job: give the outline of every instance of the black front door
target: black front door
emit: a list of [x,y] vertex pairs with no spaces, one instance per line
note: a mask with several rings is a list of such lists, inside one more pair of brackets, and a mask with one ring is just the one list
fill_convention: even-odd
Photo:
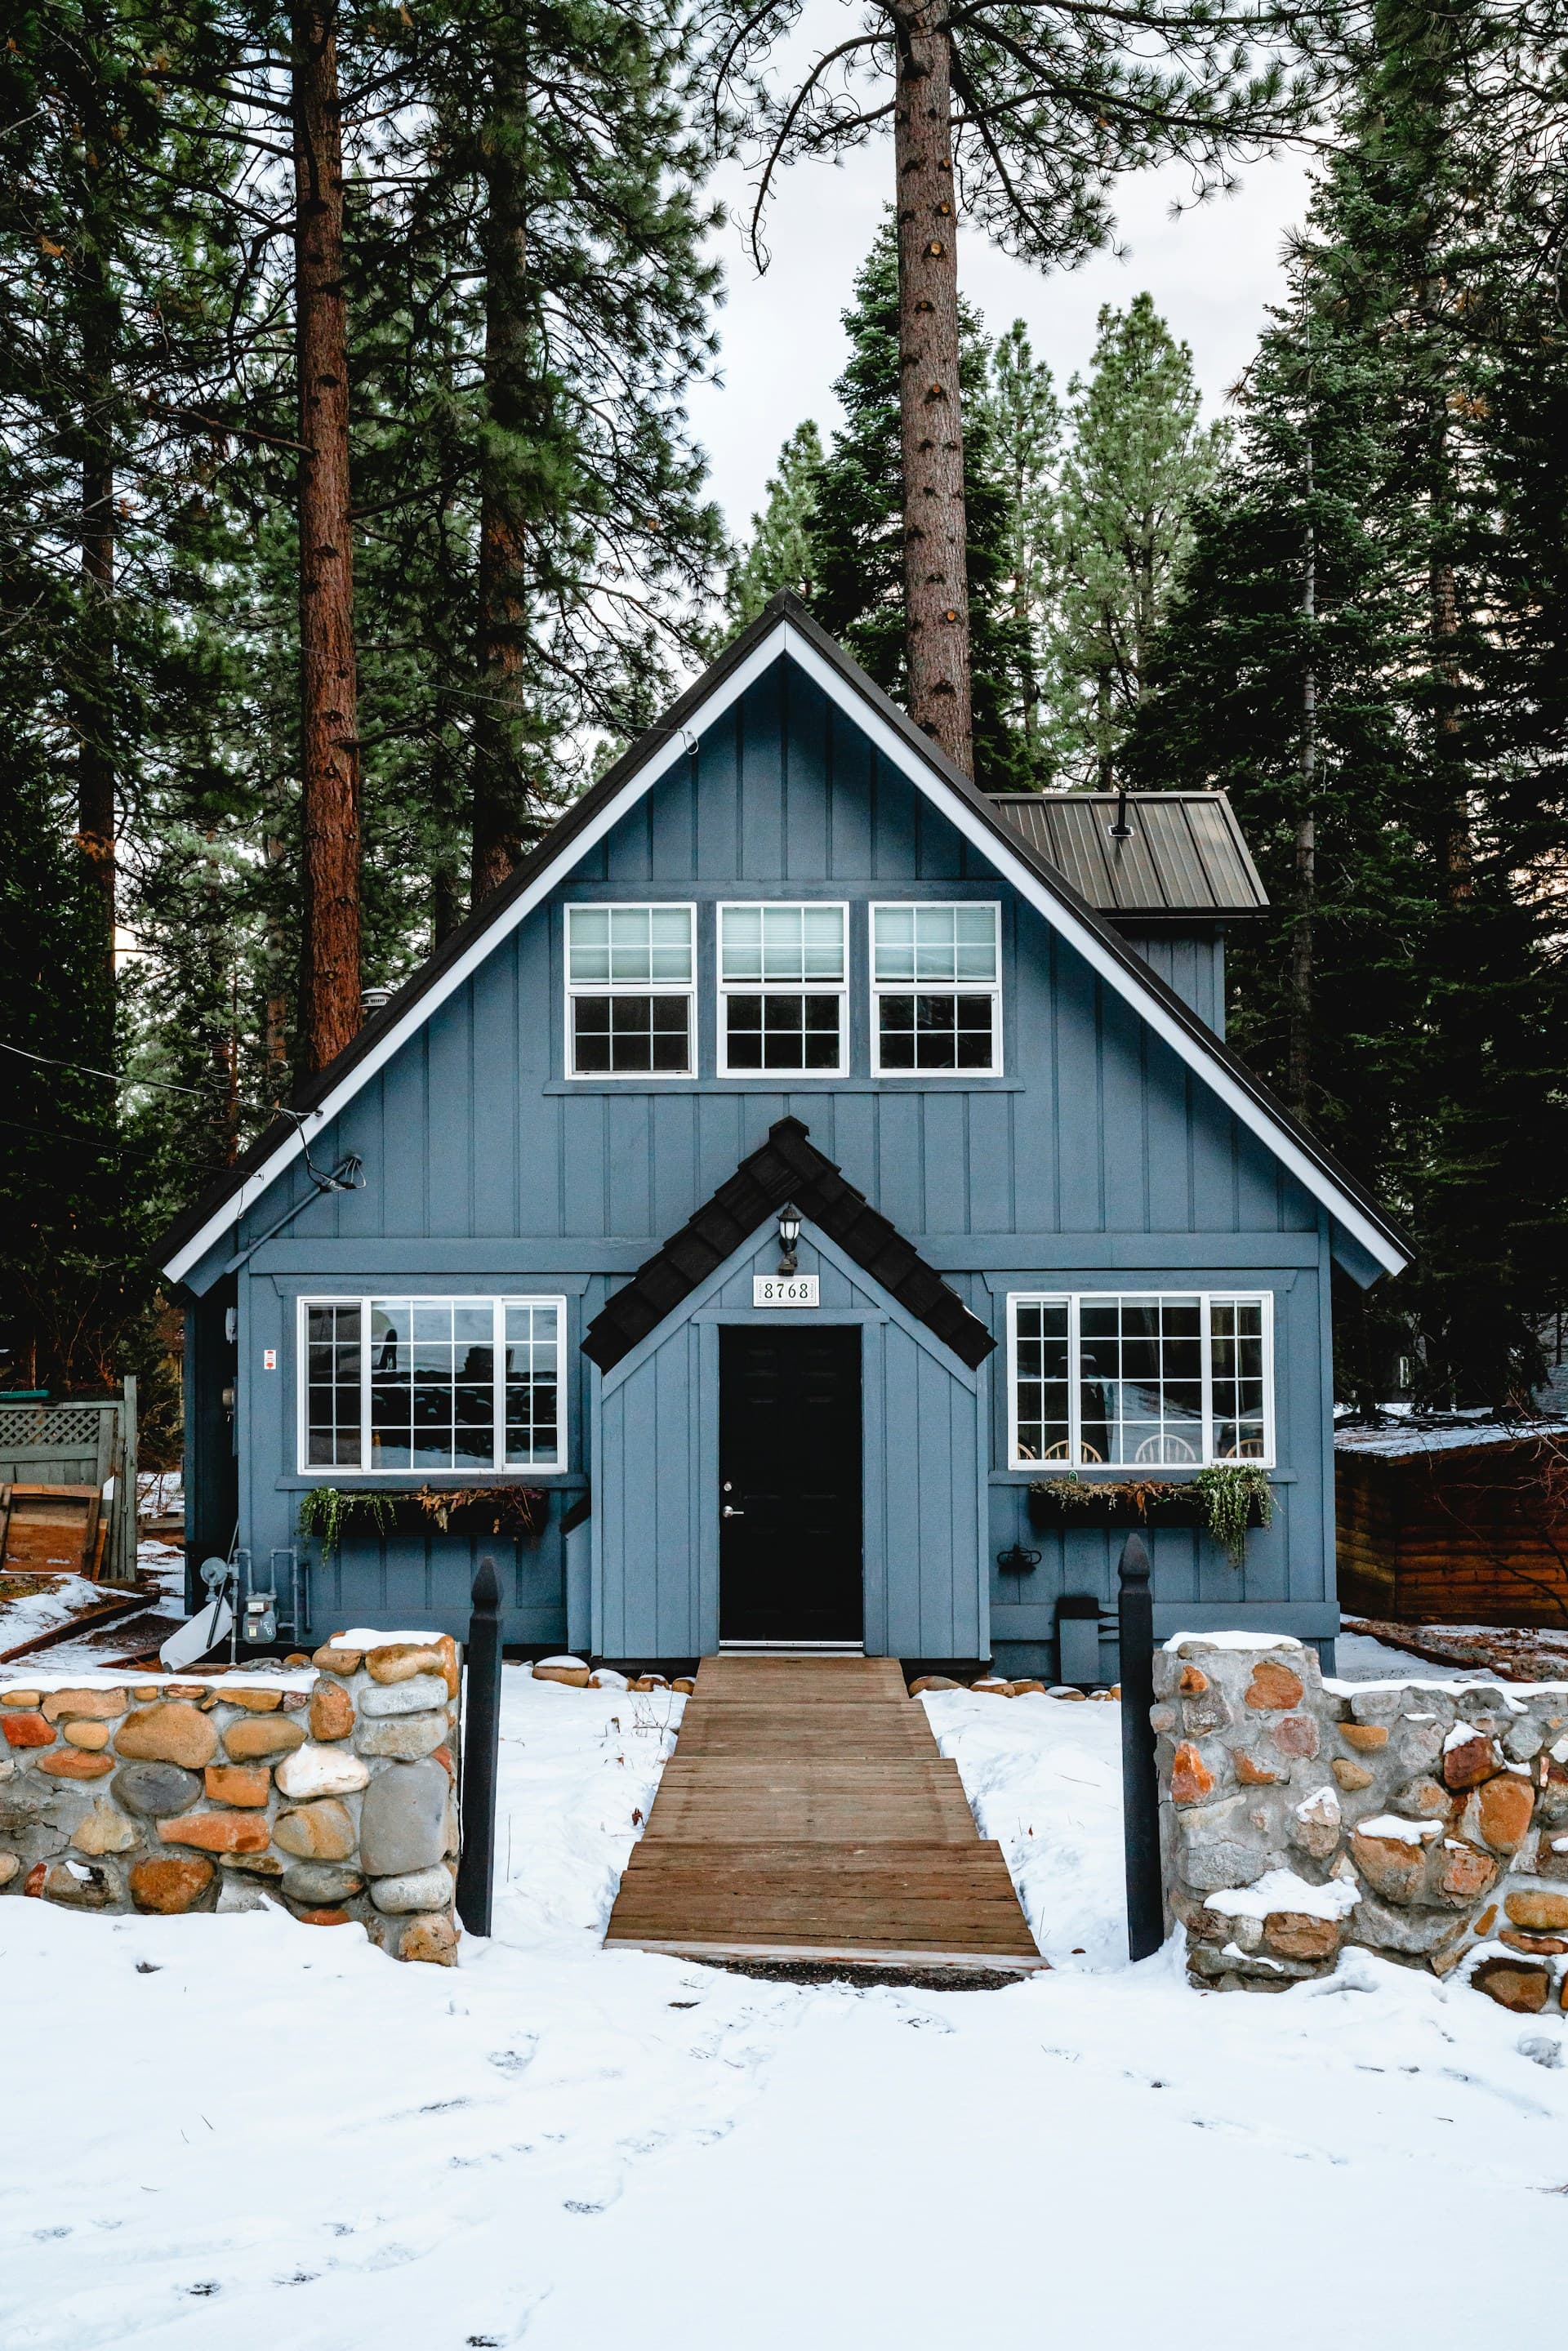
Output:
[[862,1638],[861,1332],[857,1326],[777,1326],[770,1322],[720,1330],[720,1632],[722,1640],[790,1643],[853,1643]]

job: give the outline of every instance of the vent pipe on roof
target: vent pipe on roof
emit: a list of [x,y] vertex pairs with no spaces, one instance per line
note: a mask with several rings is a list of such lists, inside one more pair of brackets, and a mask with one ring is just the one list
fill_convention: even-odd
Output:
[[361,988],[361,995],[362,1017],[367,1019],[385,1006],[390,1000],[392,990],[385,986],[371,986]]
[[1133,829],[1127,820],[1127,790],[1124,785],[1118,789],[1117,805],[1114,821],[1108,831],[1111,838],[1119,842],[1131,839],[1133,835]]

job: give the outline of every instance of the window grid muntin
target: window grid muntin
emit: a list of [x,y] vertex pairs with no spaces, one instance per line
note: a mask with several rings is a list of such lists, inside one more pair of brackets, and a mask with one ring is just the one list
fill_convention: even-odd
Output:
[[[717,976],[716,1074],[755,1079],[795,1073],[816,1079],[846,1076],[850,1044],[849,968],[849,910],[847,903],[822,901],[719,902],[716,910],[716,965]],[[799,1060],[767,1060],[753,1062],[733,1058],[731,1006],[738,1001],[749,1008],[745,1029],[736,1026],[735,1035],[781,1034],[781,1014],[768,1007],[798,1006],[801,1050]],[[827,1000],[836,1003],[837,1046],[831,1061],[808,1059],[806,1037],[827,1033],[808,1018],[807,1006],[816,1006],[816,1023]],[[755,957],[748,952],[731,953],[733,942],[747,949],[746,933],[752,916],[758,917]],[[790,962],[789,948],[794,918],[799,916],[800,953],[798,961]],[[760,1000],[760,1029],[750,1024],[749,1006]],[[754,977],[739,967],[754,958],[763,968]],[[779,956],[772,971],[768,970],[771,952]]]
[[[695,1012],[697,956],[695,907],[693,902],[568,904],[564,923],[565,1018],[564,1071],[571,1080],[690,1079],[696,1074]],[[602,1061],[595,1043],[591,1067],[580,1064],[579,1037],[604,1040]],[[665,1044],[662,1061],[660,1040],[684,1039],[678,1061]],[[579,1007],[593,1008],[580,1028]],[[677,1007],[683,1016],[678,1023],[671,1017]]]
[[[297,1365],[299,1370],[298,1464],[303,1475],[340,1467],[363,1477],[410,1477],[434,1472],[464,1479],[499,1477],[522,1468],[554,1477],[567,1471],[565,1364],[567,1301],[562,1296],[387,1292],[358,1297],[299,1298],[297,1325]],[[452,1381],[447,1426],[487,1429],[491,1442],[485,1456],[459,1457],[455,1440],[448,1458],[389,1464],[376,1459],[374,1402],[378,1353],[384,1354],[389,1333],[373,1326],[388,1311],[410,1310],[407,1338],[399,1331],[395,1355],[407,1355],[411,1383],[409,1427],[413,1430],[412,1382],[414,1353],[423,1350],[429,1360],[444,1343],[451,1362],[460,1343],[488,1350],[491,1369],[486,1380]],[[342,1316],[355,1316],[371,1339],[358,1348],[358,1446],[331,1464],[309,1458],[319,1424],[312,1422],[308,1353],[313,1322],[320,1326],[329,1312],[335,1327]],[[529,1373],[540,1372],[537,1400],[528,1414],[514,1408],[534,1383],[507,1376],[521,1362],[508,1365],[507,1351],[527,1345]],[[487,1416],[459,1419],[458,1393],[479,1388],[488,1396]],[[554,1458],[536,1458],[540,1440],[553,1426]],[[533,1450],[512,1446],[511,1432],[528,1427]],[[447,1335],[444,1342],[434,1324],[444,1313]],[[383,1368],[395,1374],[404,1367],[395,1360]],[[429,1328],[415,1328],[413,1311]]]
[[334,1468],[356,1465],[362,1452],[362,1410],[361,1382],[362,1311],[360,1301],[327,1301],[308,1303],[302,1318],[300,1344],[302,1443],[304,1464],[311,1468]]
[[[870,990],[871,1067],[873,1075],[956,1078],[1001,1075],[1003,1068],[999,903],[992,901],[908,901],[873,902],[868,909]],[[976,1007],[989,1004],[989,1051],[985,1061],[964,1057],[963,1038],[977,1036]],[[900,1044],[884,1053],[883,1000],[891,1006],[888,1040],[910,1040],[907,1060]],[[928,1056],[945,1029],[954,1037],[952,1060]],[[929,1054],[921,1059],[923,1039]]]
[[[1039,1469],[1041,1459],[1022,1455],[1020,1447],[1025,1423],[1020,1408],[1020,1367],[1030,1335],[1019,1320],[1034,1308],[1065,1309],[1068,1321],[1069,1451],[1055,1458],[1061,1470],[1124,1474],[1131,1468],[1155,1474],[1161,1468],[1195,1468],[1240,1459],[1275,1466],[1277,1440],[1274,1424],[1273,1301],[1271,1292],[1141,1291],[1013,1292],[1009,1299],[1008,1460],[1013,1469]],[[1198,1459],[1159,1463],[1084,1459],[1082,1451],[1083,1400],[1082,1310],[1153,1301],[1198,1307],[1201,1336],[1202,1445]],[[1229,1309],[1242,1311],[1255,1327],[1245,1334],[1256,1351],[1257,1382],[1261,1390],[1260,1407],[1249,1416],[1259,1451],[1220,1453],[1216,1439],[1226,1419],[1216,1401],[1214,1314],[1221,1313],[1221,1342],[1229,1335],[1223,1327]]]

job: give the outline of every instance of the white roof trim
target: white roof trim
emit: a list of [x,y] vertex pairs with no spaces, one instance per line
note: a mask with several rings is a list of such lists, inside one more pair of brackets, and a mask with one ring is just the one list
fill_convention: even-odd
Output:
[[519,925],[707,727],[787,653],[916,787],[939,804],[950,821],[1209,1087],[1387,1272],[1398,1273],[1408,1261],[1358,1206],[1104,945],[876,709],[850,688],[834,666],[784,617],[669,738],[650,755],[576,838],[566,855],[553,861],[486,927],[323,1100],[162,1269],[170,1280],[178,1282],[268,1189],[310,1141],[394,1055],[510,933]]

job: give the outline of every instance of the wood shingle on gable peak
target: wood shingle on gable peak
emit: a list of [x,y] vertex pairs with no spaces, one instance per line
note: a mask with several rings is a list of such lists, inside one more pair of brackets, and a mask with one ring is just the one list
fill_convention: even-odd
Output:
[[1332,1215],[1372,1268],[1397,1273],[1408,1260],[1408,1247],[1377,1205],[1172,989],[1117,935],[1113,926],[1039,849],[883,693],[791,595],[781,593],[563,818],[504,885],[483,903],[327,1068],[298,1089],[287,1109],[165,1237],[159,1256],[167,1278],[179,1282],[289,1166],[308,1143],[674,764],[696,749],[698,736],[779,662],[790,660],[874,747],[936,804],[963,836],[1146,1022]]
[[766,1139],[600,1312],[582,1339],[583,1353],[603,1371],[611,1370],[789,1200],[910,1314],[931,1331],[973,1371],[997,1345],[992,1334],[908,1241],[810,1141],[808,1127],[789,1115],[772,1123]]

